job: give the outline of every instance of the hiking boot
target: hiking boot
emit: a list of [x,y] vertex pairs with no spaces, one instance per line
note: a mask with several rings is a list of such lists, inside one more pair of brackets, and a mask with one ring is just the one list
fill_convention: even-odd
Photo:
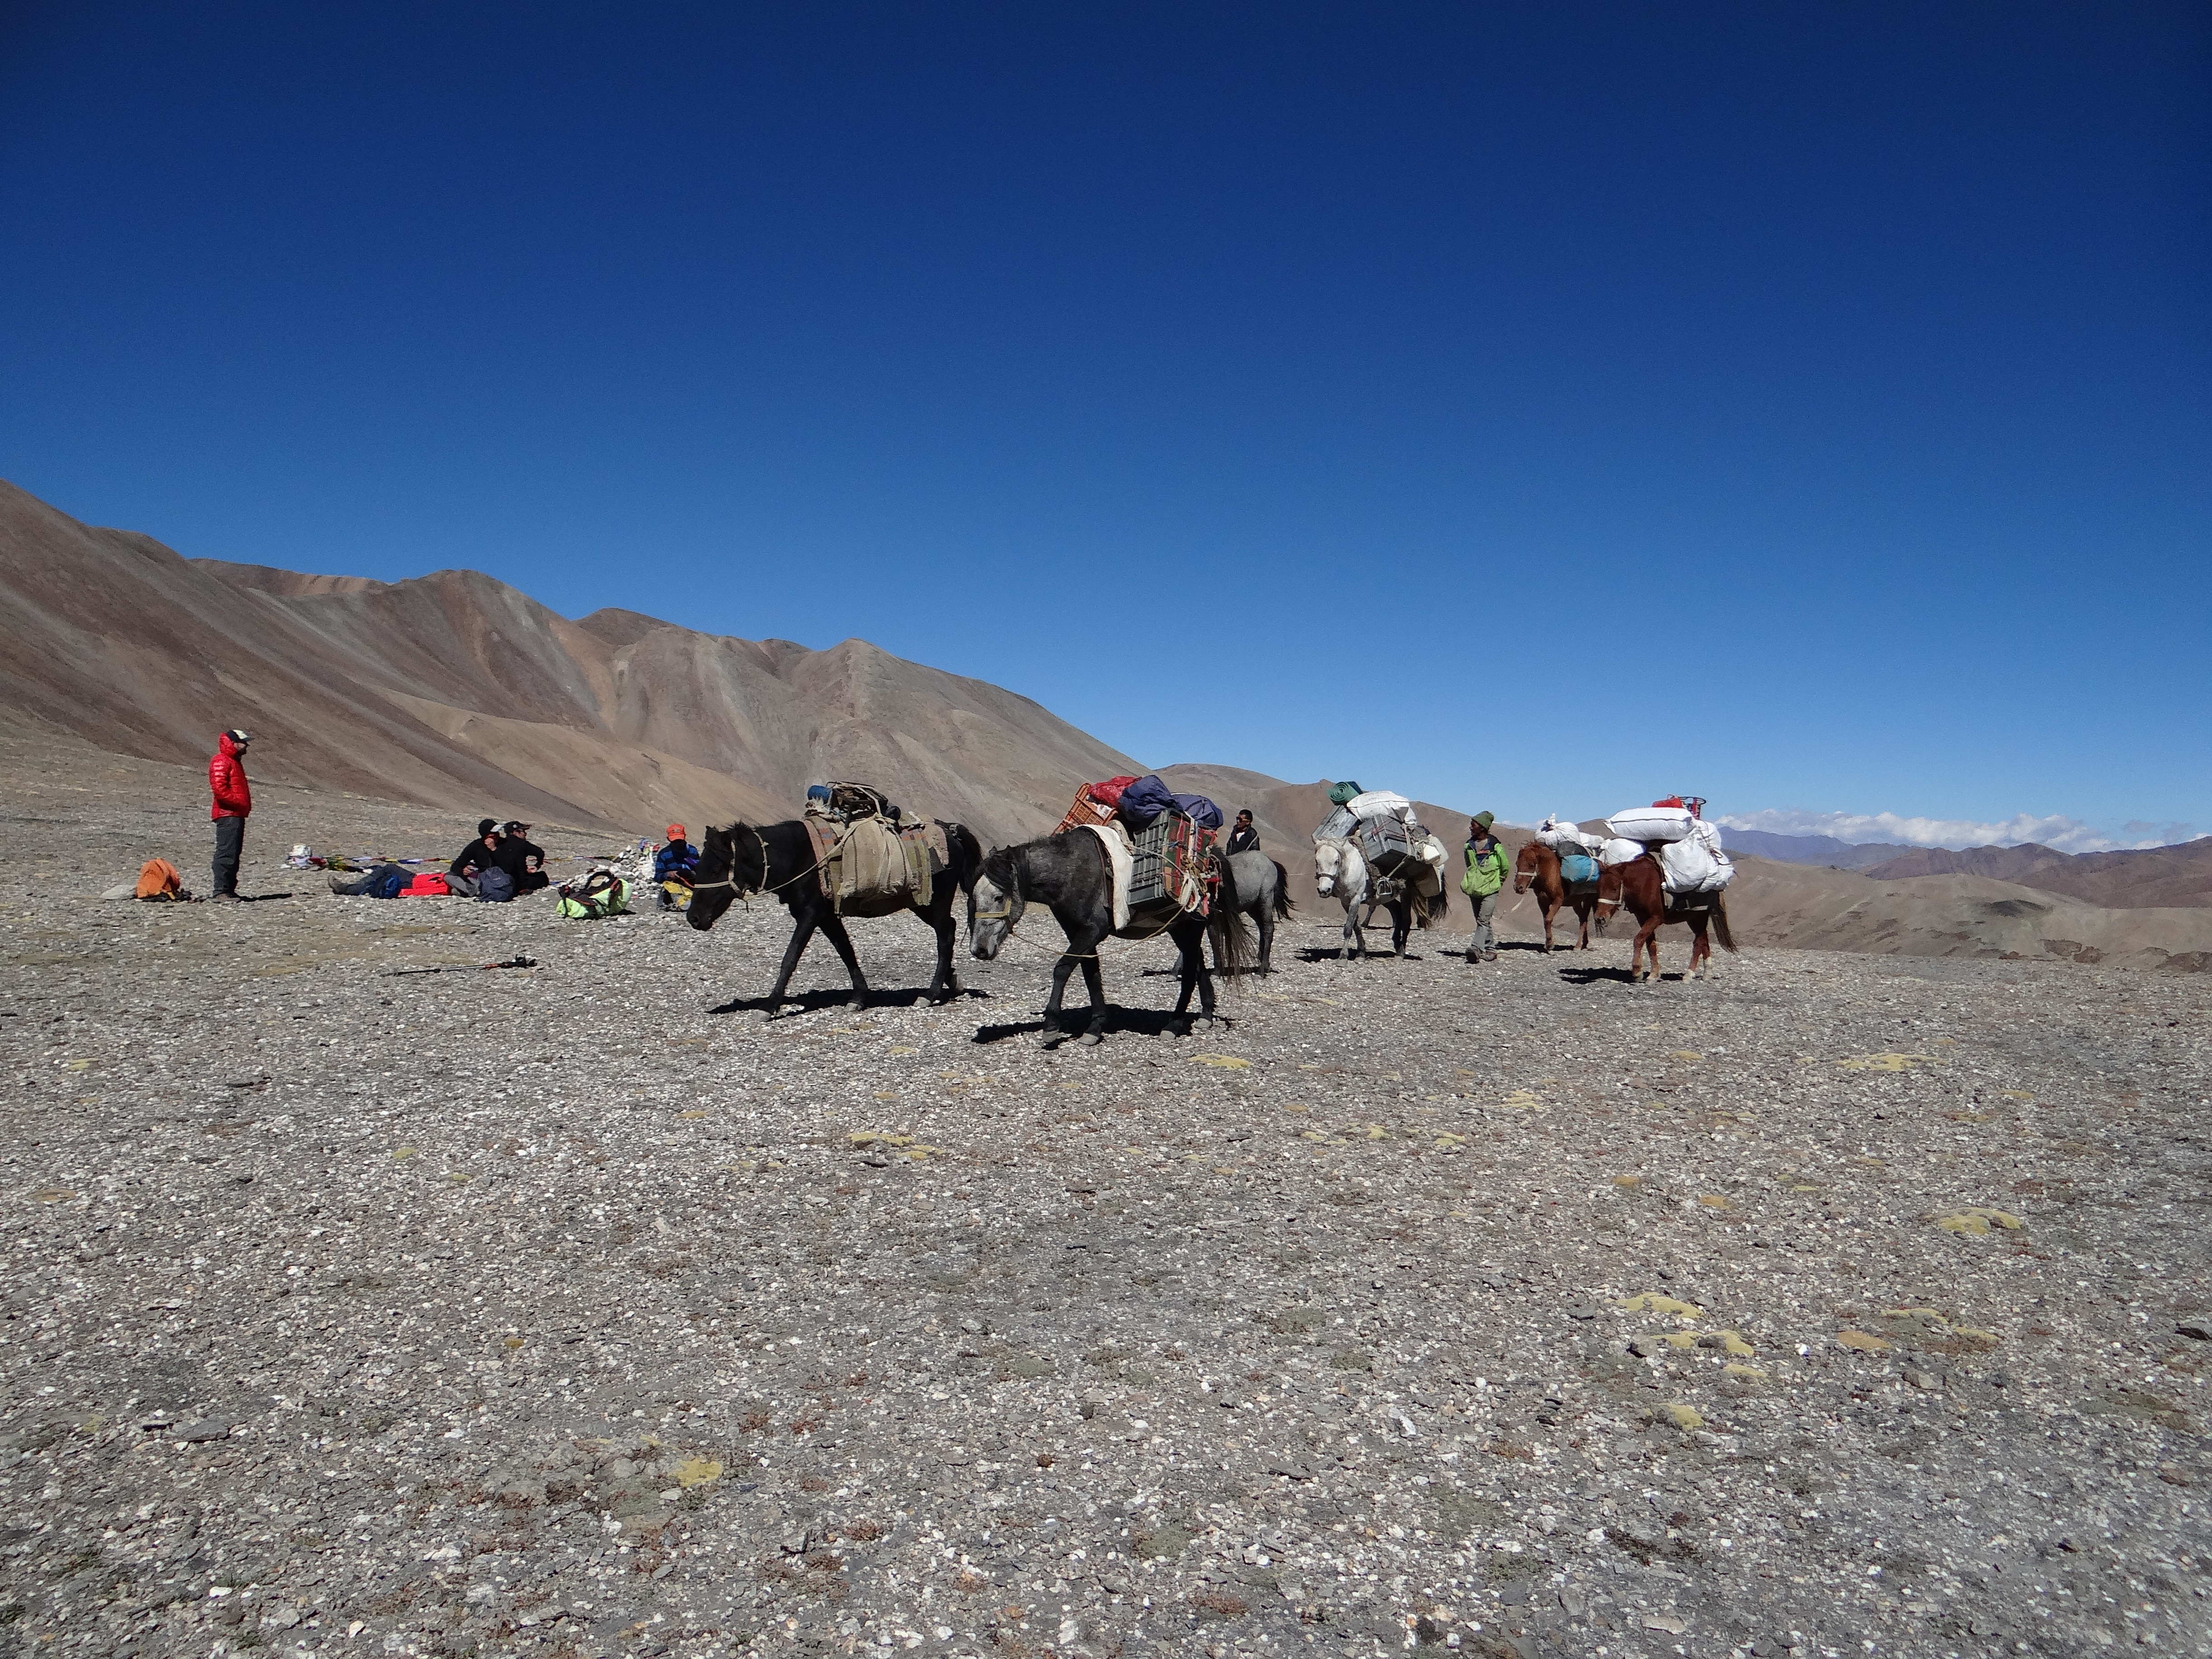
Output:
[[1493,963],[1498,960],[1498,953],[1494,949],[1486,952],[1481,959],[1486,963]]
[[346,879],[339,874],[332,873],[327,877],[330,890],[334,895],[345,896]]
[[210,902],[222,903],[235,903],[242,902],[235,892],[216,892],[210,896]]

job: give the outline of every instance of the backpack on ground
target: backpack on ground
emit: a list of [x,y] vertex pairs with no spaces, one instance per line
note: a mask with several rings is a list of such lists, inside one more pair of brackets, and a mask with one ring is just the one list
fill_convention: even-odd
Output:
[[477,879],[478,902],[510,902],[517,896],[513,876],[505,870],[495,866],[480,870]]
[[136,884],[135,896],[140,900],[158,901],[174,900],[182,894],[181,872],[168,860],[158,857],[146,861],[143,866]]
[[609,869],[598,869],[563,884],[558,890],[558,913],[567,919],[599,920],[627,912],[629,890],[627,884]]

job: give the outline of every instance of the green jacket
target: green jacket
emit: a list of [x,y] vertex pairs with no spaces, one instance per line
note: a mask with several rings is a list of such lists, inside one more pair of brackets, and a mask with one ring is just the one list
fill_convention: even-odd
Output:
[[1467,868],[1461,883],[1462,892],[1476,900],[1501,891],[1512,870],[1502,841],[1492,838],[1488,854],[1479,854],[1472,840],[1462,849]]

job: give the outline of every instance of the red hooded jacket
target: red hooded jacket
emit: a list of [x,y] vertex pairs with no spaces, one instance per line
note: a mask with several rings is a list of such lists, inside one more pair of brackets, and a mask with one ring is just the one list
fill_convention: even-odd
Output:
[[227,732],[220,738],[218,752],[209,762],[209,780],[213,799],[210,819],[229,817],[249,817],[252,805],[249,781],[245,772],[237,744]]

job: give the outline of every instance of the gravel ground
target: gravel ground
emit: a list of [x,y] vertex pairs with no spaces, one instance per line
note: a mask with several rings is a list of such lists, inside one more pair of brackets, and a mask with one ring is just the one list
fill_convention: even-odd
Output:
[[[2208,1536],[2205,984],[2066,965],[1753,951],[1708,982],[1626,987],[1625,931],[1581,959],[1516,947],[1482,967],[1426,934],[1408,960],[1317,961],[1337,915],[1316,902],[1278,939],[1276,975],[1228,1002],[1232,1024],[1174,1037],[1164,941],[1108,963],[1125,1015],[1100,1049],[1042,1049],[1035,1023],[1055,930],[1036,916],[999,964],[961,957],[964,1000],[922,1007],[930,936],[903,916],[854,928],[881,996],[856,1015],[819,944],[799,975],[809,1006],[770,1021],[757,1007],[786,930],[759,904],[702,937],[670,915],[562,923],[547,903],[337,901],[269,859],[331,829],[440,851],[468,831],[382,805],[288,793],[255,817],[245,890],[299,895],[229,908],[88,902],[165,839],[204,883],[205,823],[92,794],[20,803],[0,824],[15,885],[0,1000],[6,1066],[0,1416],[0,1654],[94,1654],[1331,1653],[1432,1644],[1482,1655],[2079,1654],[2113,1644],[2208,1651]],[[597,851],[599,838],[541,832],[556,854]]]

